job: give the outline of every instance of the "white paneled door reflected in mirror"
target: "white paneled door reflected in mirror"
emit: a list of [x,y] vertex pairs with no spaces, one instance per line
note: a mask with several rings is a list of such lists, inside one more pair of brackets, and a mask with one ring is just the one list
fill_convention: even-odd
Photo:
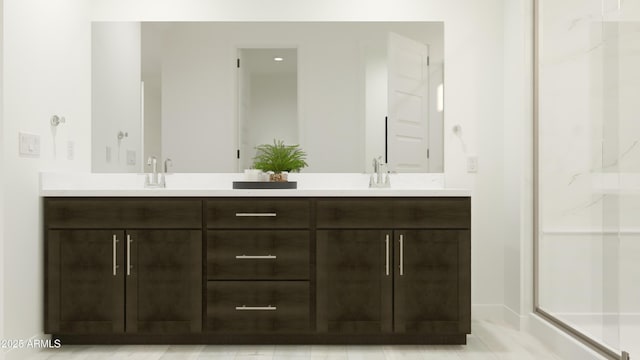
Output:
[[[444,23],[438,22],[94,22],[92,30],[92,123],[92,171],[97,172],[142,172],[148,157],[172,158],[172,172],[237,172],[251,166],[256,145],[279,139],[291,144],[299,144],[308,155],[306,172],[371,172],[372,159],[382,156],[392,172],[444,172],[443,133],[444,109],[441,96],[444,76]],[[116,138],[118,131],[128,132],[129,137],[123,141]]]

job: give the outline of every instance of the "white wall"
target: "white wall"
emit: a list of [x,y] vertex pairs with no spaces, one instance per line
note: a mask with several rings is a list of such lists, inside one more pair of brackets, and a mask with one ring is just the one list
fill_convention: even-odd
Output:
[[[141,160],[142,156],[141,81],[141,31],[139,23],[125,22],[121,23],[94,23],[92,29],[92,137],[92,172],[142,172]],[[131,166],[126,159],[128,151],[135,151],[135,163]],[[121,131],[128,135],[119,140],[117,134]],[[107,146],[110,150],[110,159],[107,154]]]
[[[43,246],[41,210],[41,200],[39,196],[39,171],[90,171],[90,158],[91,27],[87,19],[89,4],[83,0],[64,0],[52,2],[47,0],[4,0],[3,103],[3,126],[2,157],[4,222],[2,228],[5,240],[1,259],[4,270],[4,318],[3,325],[5,339],[27,339],[43,333]],[[28,132],[41,136],[41,154],[39,158],[18,157],[18,131]],[[54,158],[54,141],[49,121],[52,114],[65,115],[67,123],[59,127],[56,134],[57,158]],[[75,142],[75,160],[66,160],[66,141]],[[23,351],[10,351],[8,358],[23,358]]]
[[528,69],[533,69],[533,5],[531,0],[510,0],[504,2],[504,114],[503,131],[504,191],[502,220],[504,245],[504,288],[505,320],[518,327],[526,314],[533,310],[532,291],[532,250],[533,208],[532,182],[533,176],[532,167],[533,161],[532,154],[533,134],[532,119],[533,73]]

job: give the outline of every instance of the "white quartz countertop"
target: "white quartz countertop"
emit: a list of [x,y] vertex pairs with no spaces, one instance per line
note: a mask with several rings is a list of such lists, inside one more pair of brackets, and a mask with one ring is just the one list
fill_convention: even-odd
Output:
[[471,196],[471,191],[467,189],[449,188],[445,187],[443,174],[391,174],[391,188],[368,188],[370,174],[348,173],[314,174],[302,173],[289,175],[289,181],[297,181],[298,189],[232,189],[232,181],[244,181],[244,174],[238,173],[204,174],[167,174],[165,189],[144,188],[145,174],[104,174],[82,173],[41,173],[40,182],[41,186],[40,195],[44,197],[466,197]]

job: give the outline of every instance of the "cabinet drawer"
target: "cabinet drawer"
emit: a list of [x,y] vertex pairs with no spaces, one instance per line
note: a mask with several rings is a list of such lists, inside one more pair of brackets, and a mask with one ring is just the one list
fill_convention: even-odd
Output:
[[393,214],[393,220],[395,228],[460,229],[469,229],[471,225],[471,209],[470,198],[413,198],[399,199],[394,199]]
[[381,228],[388,228],[392,227],[393,202],[391,200],[374,198],[350,198],[337,200],[317,200],[317,228],[339,228],[343,229],[354,228],[366,228],[370,229]]
[[309,282],[303,281],[209,281],[207,285],[207,330],[213,332],[238,333],[254,333],[295,332],[308,331],[310,327]]
[[306,280],[309,276],[309,262],[310,257],[309,246],[309,231],[299,230],[281,230],[277,231],[263,230],[252,230],[248,231],[234,230],[220,230],[218,231],[209,231],[207,235],[207,272],[209,280],[245,280]]
[[324,228],[359,229],[366,228],[370,229],[403,228],[470,229],[471,217],[470,198],[399,198],[389,199],[379,198],[355,199],[345,199],[317,200],[317,228]]
[[289,199],[285,200],[267,199],[222,199],[207,201],[206,223],[208,228],[263,228],[268,229],[281,228],[308,228],[310,224],[310,202],[305,199]]
[[45,199],[46,226],[50,228],[154,228],[158,229],[171,228],[184,228],[193,229],[202,227],[202,202],[198,200],[190,200],[158,198],[137,199],[99,198],[84,198],[80,199]]

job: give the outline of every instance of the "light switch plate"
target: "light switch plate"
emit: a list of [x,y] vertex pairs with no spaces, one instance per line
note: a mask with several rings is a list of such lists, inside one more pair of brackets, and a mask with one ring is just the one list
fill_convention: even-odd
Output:
[[111,153],[111,148],[110,146],[106,146],[106,160],[105,158],[106,163],[110,163],[111,161],[112,156]]
[[74,159],[75,151],[75,145],[73,141],[68,141],[67,144],[67,158],[68,160],[72,160]]
[[478,169],[478,156],[474,155],[469,155],[467,158],[467,172],[470,173],[477,173]]
[[20,156],[29,157],[40,157],[40,136],[38,135],[19,132],[19,152]]
[[135,166],[136,164],[136,151],[134,150],[127,150],[127,165],[131,166]]

